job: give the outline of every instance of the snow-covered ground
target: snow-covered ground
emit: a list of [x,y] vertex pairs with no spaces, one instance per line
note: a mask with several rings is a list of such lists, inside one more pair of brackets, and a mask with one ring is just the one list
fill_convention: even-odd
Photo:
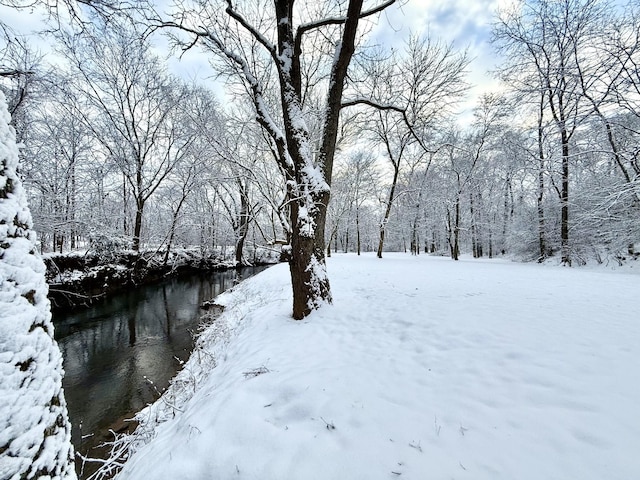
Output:
[[[170,417],[155,429],[153,440],[135,452],[118,479],[158,479],[363,480],[385,479],[632,480],[640,477],[640,267],[625,273],[470,259],[454,262],[447,258],[386,254],[382,261],[372,256],[337,255],[327,261],[335,302],[297,323],[290,318],[291,298],[287,265],[280,264],[252,278],[218,299],[228,307],[207,338],[219,338],[216,344],[201,345],[179,377],[180,388],[140,415]],[[175,399],[176,391],[184,395],[197,382],[194,395]],[[217,367],[211,370],[212,359],[206,352],[215,352]]]

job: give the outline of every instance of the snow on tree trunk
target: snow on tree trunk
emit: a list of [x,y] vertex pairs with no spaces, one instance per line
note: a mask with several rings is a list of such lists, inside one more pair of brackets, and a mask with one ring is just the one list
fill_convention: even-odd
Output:
[[136,202],[137,206],[134,225],[134,229],[132,245],[132,249],[137,252],[138,252],[140,248],[142,225],[144,206],[145,202],[138,198]]
[[31,215],[27,206],[26,196],[17,172],[18,156],[14,131],[9,126],[10,117],[4,95],[0,93],[0,357],[0,478],[12,480],[38,478],[64,480],[76,478],[74,467],[70,425],[62,387],[62,357],[57,345],[54,341],[44,263],[37,253]]
[[[302,319],[323,304],[331,302],[330,284],[327,276],[324,253],[325,243],[324,235],[342,99],[348,68],[355,50],[355,42],[360,17],[379,13],[394,1],[390,0],[362,14],[363,0],[348,0],[345,17],[332,17],[301,24],[294,28],[294,0],[274,0],[276,36],[276,45],[258,27],[254,26],[228,1],[225,11],[234,22],[223,28],[223,35],[235,38],[242,44],[245,40],[238,35],[236,27],[248,32],[269,54],[278,73],[282,123],[272,114],[266,101],[260,78],[262,73],[255,75],[253,60],[247,59],[241,51],[234,51],[225,40],[211,31],[188,28],[182,21],[165,23],[205,39],[205,44],[234,64],[242,75],[256,111],[256,119],[271,139],[277,161],[286,181],[288,204],[290,215],[290,244],[288,250],[294,300],[293,318]],[[328,88],[325,102],[320,147],[316,150],[311,141],[303,107],[302,85],[304,76],[301,69],[305,34],[328,25],[342,25],[340,37],[334,39],[334,56],[328,79]]]
[[279,60],[280,92],[286,142],[286,158],[281,161],[283,168],[289,169],[288,187],[289,191],[291,223],[291,249],[289,262],[293,289],[293,317],[301,320],[324,303],[330,303],[332,298],[326,268],[324,252],[325,248],[324,235],[339,117],[344,81],[354,48],[359,16],[362,9],[362,0],[349,0],[341,41],[337,43],[334,60],[329,77],[329,88],[326,101],[321,144],[316,163],[313,158],[311,141],[302,106],[300,61],[301,57],[301,43],[299,33],[294,34],[293,23],[293,0],[275,0],[275,9],[277,24],[277,52]]
[[[322,213],[314,211],[309,214],[307,206],[299,206],[296,201],[292,206],[292,219],[296,219],[291,237],[291,253],[289,264],[292,282],[293,298],[293,317],[301,320],[324,303],[331,302],[330,284],[327,274],[324,253],[324,242],[319,242],[315,232],[318,227],[314,222],[319,221],[325,221]],[[313,224],[315,228],[310,229],[304,224]],[[324,233],[324,225],[319,229]]]
[[235,223],[236,225],[234,229],[236,238],[235,253],[235,259],[236,265],[248,265],[249,263],[244,258],[244,244],[249,231],[249,226],[251,221],[251,217],[249,197],[248,186],[238,179],[238,183],[240,194],[240,210]]

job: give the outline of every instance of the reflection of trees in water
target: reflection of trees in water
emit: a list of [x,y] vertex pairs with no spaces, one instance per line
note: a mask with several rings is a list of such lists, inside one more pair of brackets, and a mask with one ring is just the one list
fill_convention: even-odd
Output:
[[[225,271],[207,275],[196,275],[180,279],[172,279],[157,285],[145,286],[109,299],[89,309],[55,319],[58,342],[63,353],[65,374],[64,387],[73,428],[72,436],[75,444],[82,452],[106,440],[97,432],[104,431],[121,417],[131,415],[158,397],[155,390],[144,378],[151,380],[159,391],[165,388],[179,367],[175,357],[185,361],[193,345],[192,333],[198,329],[199,307],[204,301],[210,300],[235,284],[240,279],[237,271]],[[81,443],[81,435],[94,432],[98,434]],[[82,421],[82,432],[78,427]]]
[[136,326],[135,317],[131,316],[128,319],[129,342],[130,347],[131,346],[135,345],[136,339]]

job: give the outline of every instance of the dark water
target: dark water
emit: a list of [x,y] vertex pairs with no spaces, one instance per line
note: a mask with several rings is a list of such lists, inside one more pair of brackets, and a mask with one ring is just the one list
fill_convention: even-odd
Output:
[[178,360],[186,361],[193,346],[193,333],[197,331],[202,302],[212,299],[241,280],[257,273],[266,267],[248,267],[239,271],[231,270],[171,279],[155,285],[138,287],[108,299],[88,309],[68,314],[58,313],[54,316],[56,338],[63,354],[65,374],[63,383],[72,426],[72,439],[77,451],[93,457],[101,454],[93,447],[113,438],[107,431],[127,425],[123,421],[156,399],[180,367]]

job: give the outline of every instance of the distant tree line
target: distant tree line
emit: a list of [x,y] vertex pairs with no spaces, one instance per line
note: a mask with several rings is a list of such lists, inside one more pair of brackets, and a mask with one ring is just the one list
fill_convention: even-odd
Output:
[[[551,0],[523,2],[497,13],[492,41],[504,60],[498,72],[505,88],[499,93],[486,93],[477,99],[471,120],[461,121],[457,113],[469,90],[465,73],[471,61],[466,53],[431,37],[411,36],[400,50],[356,43],[339,99],[327,90],[334,66],[330,43],[320,47],[316,40],[344,34],[344,21],[338,16],[299,26],[297,32],[279,32],[269,12],[258,12],[243,2],[227,11],[228,22],[221,22],[213,11],[183,10],[167,17],[146,9],[146,23],[131,23],[131,11],[120,17],[96,13],[78,29],[57,28],[53,37],[55,64],[33,51],[26,39],[5,34],[1,86],[7,97],[21,151],[21,167],[42,252],[95,248],[165,249],[198,245],[204,252],[228,246],[239,263],[247,263],[246,245],[302,242],[304,229],[314,225],[314,241],[303,247],[323,262],[322,251],[404,251],[450,255],[455,260],[463,253],[484,256],[510,255],[536,261],[556,256],[565,263],[633,256],[640,234],[639,174],[640,13],[633,1],[623,10],[606,0]],[[224,99],[216,98],[205,82],[191,83],[168,73],[166,61],[155,53],[151,31],[169,32],[173,47],[185,50],[201,44],[228,87]],[[291,73],[272,63],[287,52],[289,41],[294,48]],[[392,2],[361,9],[362,27],[366,33],[368,20]],[[340,114],[327,134],[327,101]],[[297,165],[291,151],[293,145],[309,158]],[[332,135],[335,151],[328,162],[328,146],[325,134]],[[323,11],[310,9],[304,14],[317,19]],[[326,214],[315,210],[330,198]],[[277,1],[283,19],[291,12]]]

